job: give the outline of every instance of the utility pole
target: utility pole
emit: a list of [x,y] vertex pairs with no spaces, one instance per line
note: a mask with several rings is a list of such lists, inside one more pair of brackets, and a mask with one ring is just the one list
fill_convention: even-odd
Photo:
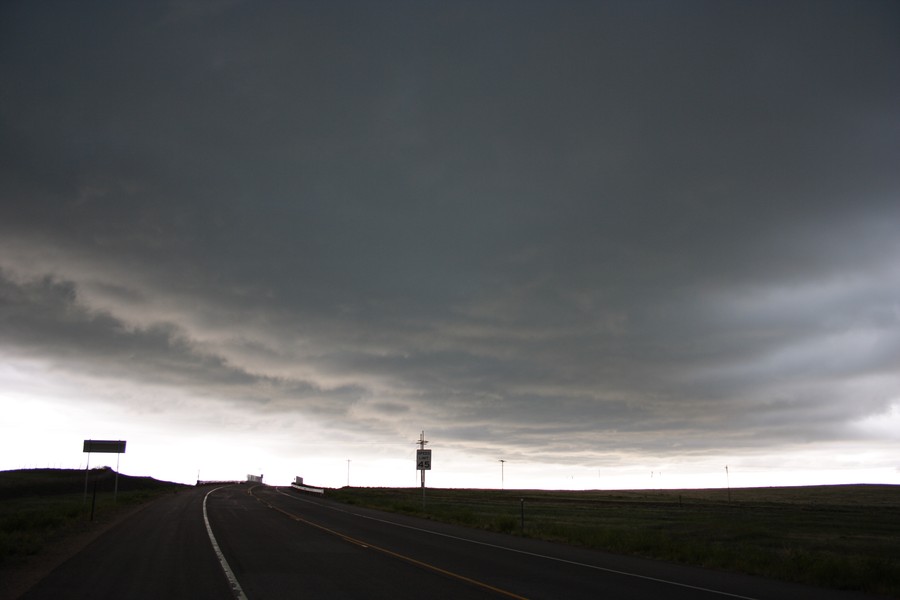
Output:
[[730,479],[730,478],[728,465],[726,465],[725,468],[726,472],[726,476],[728,491],[728,500],[730,504],[731,500]]
[[501,464],[501,490],[503,490],[505,486],[504,481],[504,470],[505,462],[507,462],[503,459],[498,459]]
[[[423,511],[425,507],[425,467],[420,469],[421,475],[421,483],[422,497]],[[420,435],[420,439],[416,442],[419,446],[419,450],[424,451],[425,449],[425,445],[429,443],[424,437],[424,429]]]
[[351,486],[350,485],[350,465],[351,459],[347,459],[347,487]]

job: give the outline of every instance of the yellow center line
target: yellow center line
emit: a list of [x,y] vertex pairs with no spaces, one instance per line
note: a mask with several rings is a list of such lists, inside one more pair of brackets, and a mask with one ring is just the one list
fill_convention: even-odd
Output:
[[378,551],[393,557],[441,574],[516,600],[528,600],[527,598],[497,587],[488,584],[416,559],[369,543],[352,537],[320,525],[274,505],[252,493],[255,487],[248,491],[255,498],[269,508],[283,514],[296,521],[321,530],[356,545]]

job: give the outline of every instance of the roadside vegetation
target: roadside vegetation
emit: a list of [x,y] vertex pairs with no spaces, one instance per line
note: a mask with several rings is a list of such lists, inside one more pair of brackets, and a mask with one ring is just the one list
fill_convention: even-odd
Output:
[[33,469],[0,472],[0,568],[13,568],[38,555],[49,545],[90,530],[94,526],[110,521],[123,512],[165,493],[171,493],[182,486],[145,477],[118,476],[118,491],[114,500],[115,473],[107,468],[91,470],[88,475],[87,495],[85,497],[85,470]]
[[636,555],[716,569],[734,571],[824,587],[861,591],[900,597],[900,485],[851,485],[810,487],[695,490],[626,491],[544,491],[427,489],[424,506],[420,488],[344,488],[327,491],[327,497],[341,502],[407,514],[494,531],[573,544],[604,551]]

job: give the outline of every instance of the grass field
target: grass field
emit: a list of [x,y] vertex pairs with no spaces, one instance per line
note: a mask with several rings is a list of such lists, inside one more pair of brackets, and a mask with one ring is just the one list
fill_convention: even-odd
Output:
[[327,491],[328,497],[342,502],[400,512],[485,529],[574,544],[600,550],[637,555],[724,570],[735,571],[832,588],[857,590],[900,597],[900,486],[877,485],[697,490],[625,491],[522,491],[427,489],[424,510],[421,489],[348,488]]
[[0,568],[14,568],[42,552],[48,544],[56,543],[72,535],[88,530],[96,522],[106,521],[137,504],[150,500],[161,493],[169,493],[180,486],[146,477],[118,476],[118,493],[114,495],[115,473],[108,469],[90,470],[86,497],[85,495],[85,471],[52,469],[32,469],[0,472]]

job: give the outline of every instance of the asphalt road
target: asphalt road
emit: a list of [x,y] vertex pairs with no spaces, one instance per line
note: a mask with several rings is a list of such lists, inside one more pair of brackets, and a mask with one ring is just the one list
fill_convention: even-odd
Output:
[[28,599],[89,598],[245,598],[252,600],[295,598],[437,599],[513,598],[548,599],[673,599],[846,600],[870,596],[829,591],[653,561],[588,551],[557,544],[439,524],[419,519],[336,504],[287,489],[243,484],[217,488],[199,488],[160,499],[106,533],[45,578],[23,597]]

